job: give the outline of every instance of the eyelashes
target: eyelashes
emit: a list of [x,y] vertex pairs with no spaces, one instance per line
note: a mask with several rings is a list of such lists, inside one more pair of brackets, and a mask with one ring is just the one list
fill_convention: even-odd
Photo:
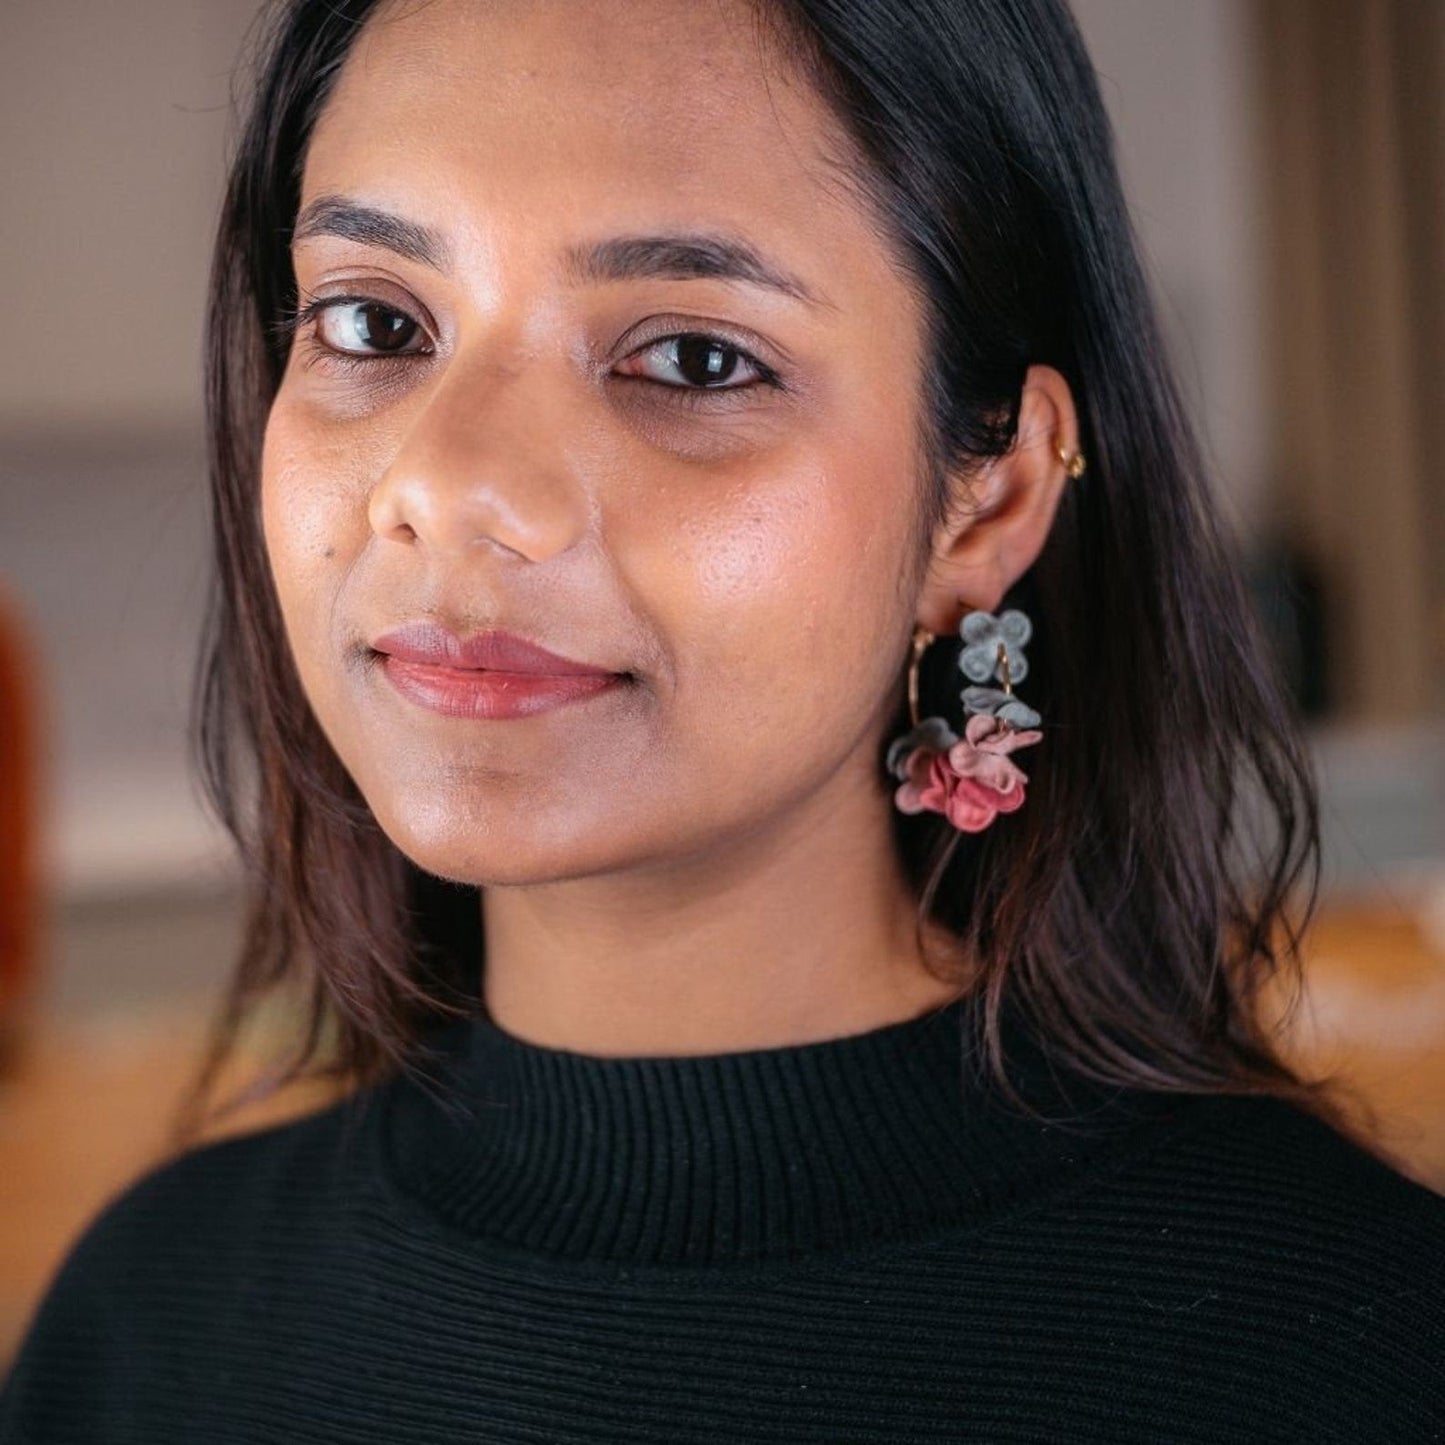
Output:
[[[425,336],[423,328],[406,311],[368,295],[343,295],[312,299],[286,313],[271,328],[278,340],[301,349],[303,366],[373,381],[391,382],[400,368],[435,354],[430,348],[401,349],[415,336]],[[681,330],[654,337],[630,353],[623,361],[658,354],[667,356],[665,364],[675,368],[704,359],[703,371],[730,376],[741,367],[750,370],[756,379],[739,384],[722,385],[675,383],[627,373],[617,374],[617,380],[644,384],[673,402],[694,406],[717,403],[727,395],[740,402],[763,388],[779,392],[787,389],[778,373],[744,347],[726,337],[702,330]],[[367,327],[379,322],[385,334],[388,320],[393,323],[385,340],[400,340],[397,348],[351,351],[324,340],[324,322],[332,315],[348,308],[364,310]],[[714,359],[720,355],[736,358],[738,365],[720,367]],[[358,329],[356,338],[362,346],[377,344],[375,338],[364,338]]]

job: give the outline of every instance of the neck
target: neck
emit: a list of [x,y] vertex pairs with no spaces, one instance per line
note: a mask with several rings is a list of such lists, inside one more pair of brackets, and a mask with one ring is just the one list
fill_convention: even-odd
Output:
[[482,891],[485,962],[482,993],[487,1014],[511,1035],[537,1044],[600,1056],[699,1054],[811,1042],[906,1019],[959,995],[970,973],[956,940],[930,922],[921,952],[915,939],[917,902],[903,874],[877,787],[856,769],[801,802],[790,801],[767,820],[692,853],[677,851],[632,868],[532,886],[485,887]]

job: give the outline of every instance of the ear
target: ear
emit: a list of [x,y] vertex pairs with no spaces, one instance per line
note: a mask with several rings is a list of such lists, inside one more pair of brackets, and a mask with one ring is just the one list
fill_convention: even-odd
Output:
[[1057,369],[1037,364],[1028,368],[1022,390],[1017,432],[1009,451],[974,469],[949,478],[957,501],[935,534],[929,565],[917,609],[917,621],[937,635],[956,630],[963,610],[996,610],[1007,591],[1037,558],[1050,531],[1063,490],[1071,482],[1057,447],[1071,455],[1079,449],[1077,413],[1069,386]]

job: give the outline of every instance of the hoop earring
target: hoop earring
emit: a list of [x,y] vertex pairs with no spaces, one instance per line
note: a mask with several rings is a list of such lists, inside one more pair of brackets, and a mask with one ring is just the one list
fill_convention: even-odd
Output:
[[[960,694],[967,720],[961,739],[941,716],[919,720],[918,675],[921,658],[935,635],[921,625],[914,629],[908,677],[908,698],[911,729],[890,743],[885,761],[889,772],[901,782],[893,794],[896,807],[906,815],[935,810],[962,832],[980,832],[1001,813],[1011,813],[1023,805],[1027,777],[1007,754],[1041,740],[1040,715],[1015,696],[1012,685],[1027,676],[1028,666],[1022,648],[1032,635],[1032,623],[1023,611],[1011,608],[997,616],[982,610],[967,612],[958,625],[964,645],[958,660],[959,669],[976,685],[965,687]],[[981,685],[996,680],[1001,688]]]

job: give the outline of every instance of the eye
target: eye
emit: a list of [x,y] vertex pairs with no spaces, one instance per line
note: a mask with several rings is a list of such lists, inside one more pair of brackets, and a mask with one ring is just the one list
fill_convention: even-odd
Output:
[[779,379],[775,372],[743,348],[719,336],[695,332],[684,332],[660,338],[651,342],[627,358],[628,362],[646,361],[653,367],[680,377],[681,381],[671,381],[652,375],[624,372],[624,376],[651,382],[676,392],[748,390],[760,384],[778,387]]
[[423,326],[405,311],[370,296],[352,295],[309,299],[307,303],[286,313],[274,325],[279,338],[290,338],[296,343],[299,360],[308,369],[315,366],[340,372],[363,371],[370,373],[374,363],[427,357],[432,353],[428,347],[410,345],[414,338],[427,335]]
[[394,307],[373,299],[360,297],[337,297],[314,303],[303,309],[302,318],[314,320],[314,330],[320,343],[329,349],[346,356],[361,358],[392,355],[405,352],[411,339],[425,334],[417,320]]
[[[403,350],[408,342],[420,329],[412,319],[379,303],[366,302],[328,308],[318,319],[323,339],[338,350],[348,351],[347,340],[357,343],[364,348],[374,348],[387,353]],[[339,317],[337,333],[326,335],[328,323]]]

